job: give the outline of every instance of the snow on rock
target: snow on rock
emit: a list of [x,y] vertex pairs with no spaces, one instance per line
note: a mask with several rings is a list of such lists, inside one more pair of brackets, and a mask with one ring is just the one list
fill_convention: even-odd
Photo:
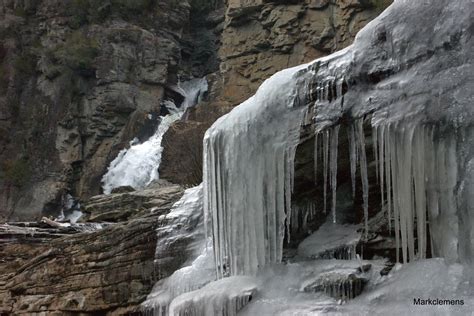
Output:
[[[346,304],[338,307],[336,315],[444,315],[471,315],[474,304],[474,289],[470,287],[465,275],[465,267],[459,264],[448,264],[444,259],[437,258],[433,259],[426,259],[400,266],[378,282],[373,288]],[[423,305],[415,305],[415,299],[429,300],[448,300],[449,302],[436,303],[436,305],[430,305],[428,301]],[[463,304],[454,300],[463,301]]]
[[298,255],[301,257],[306,258],[343,259],[356,259],[356,247],[361,238],[361,233],[357,231],[362,227],[359,225],[349,225],[335,224],[331,222],[327,221],[314,233],[301,242],[298,247]]
[[246,305],[252,300],[252,298],[257,292],[258,287],[253,278],[242,276],[235,276],[222,279],[211,283],[199,290],[183,294],[174,299],[170,305],[169,312],[169,316],[182,316],[186,315],[201,316],[234,316]]
[[[373,267],[363,274],[357,271],[360,267],[369,263],[368,261],[346,260],[311,260],[285,264],[275,264],[269,265],[261,270],[256,279],[259,286],[259,290],[250,303],[238,315],[317,315],[332,312],[341,302],[343,293],[347,294],[346,300],[350,297],[349,289],[353,288],[349,283],[347,287],[342,287],[350,274],[354,274],[369,280],[377,280],[380,276],[380,271],[384,266],[385,262],[381,260],[370,261]],[[312,286],[322,280],[320,276],[330,276],[337,276],[325,283],[326,287],[321,291],[311,290]]]

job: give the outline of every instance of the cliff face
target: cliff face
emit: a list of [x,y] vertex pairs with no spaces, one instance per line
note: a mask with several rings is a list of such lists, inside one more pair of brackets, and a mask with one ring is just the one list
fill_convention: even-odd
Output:
[[1,53],[0,76],[1,85],[0,104],[0,159],[2,163],[0,174],[0,218],[20,219],[31,218],[57,211],[62,195],[69,193],[83,199],[100,192],[100,180],[109,161],[136,136],[143,140],[153,132],[162,99],[169,97],[168,85],[176,84],[184,29],[188,27],[190,6],[187,1],[113,1],[78,0],[60,1],[45,0],[41,1],[0,1],[0,21]]
[[[209,76],[211,83],[209,98],[210,102],[204,103],[192,110],[188,117],[188,121],[178,123],[168,131],[164,138],[165,149],[160,170],[161,176],[173,182],[183,184],[198,184],[201,180],[201,164],[202,150],[200,142],[205,132],[215,120],[254,94],[261,83],[277,71],[311,61],[350,45],[358,31],[390,4],[391,0],[383,1],[340,0],[335,1],[321,0],[289,1],[229,0],[227,6],[219,51],[220,71]],[[189,147],[197,148],[178,161],[173,157],[180,152],[189,152]]]

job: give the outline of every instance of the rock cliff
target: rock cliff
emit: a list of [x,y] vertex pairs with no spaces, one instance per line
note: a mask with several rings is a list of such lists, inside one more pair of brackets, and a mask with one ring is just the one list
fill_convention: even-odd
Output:
[[[177,83],[178,75],[189,76],[189,71],[180,71],[180,64],[188,65],[191,57],[183,55],[185,48],[192,51],[194,43],[189,37],[191,5],[186,1],[156,1],[152,0],[134,1],[113,0],[109,1],[83,0],[56,1],[52,0],[32,1],[0,1],[0,136],[0,218],[29,219],[56,213],[60,206],[61,197],[68,193],[83,200],[100,192],[100,180],[109,162],[136,136],[142,141],[154,133],[162,100],[181,98],[168,88]],[[200,60],[213,56],[203,55]]]

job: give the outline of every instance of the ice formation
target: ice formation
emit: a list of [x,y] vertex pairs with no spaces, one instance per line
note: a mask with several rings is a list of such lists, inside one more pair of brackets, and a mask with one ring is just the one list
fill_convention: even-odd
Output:
[[183,82],[178,85],[177,90],[186,98],[178,108],[171,100],[165,100],[164,103],[170,114],[160,117],[160,122],[154,134],[148,140],[138,144],[134,140],[130,144],[130,148],[122,150],[115,159],[111,162],[107,172],[102,179],[104,193],[109,194],[114,188],[122,186],[131,186],[136,189],[142,189],[153,181],[159,178],[158,170],[160,165],[163,148],[161,144],[163,136],[174,122],[182,117],[186,109],[198,103],[203,94],[207,91],[207,82],[205,78],[196,78],[189,81]]
[[59,221],[68,221],[73,224],[76,224],[79,219],[83,216],[83,214],[81,210],[81,205],[73,196],[69,194],[64,194],[61,202],[62,206],[60,214],[57,219]]
[[[155,258],[159,280],[155,285],[152,292],[148,295],[147,299],[142,305],[143,313],[147,315],[168,315],[170,305],[174,299],[182,294],[197,290],[216,279],[212,244],[211,240],[206,239],[204,233],[202,194],[202,185],[186,190],[182,198],[174,204],[170,212],[158,218],[161,224],[157,229],[158,242],[156,247]],[[177,243],[189,242],[181,255],[189,255],[193,260],[169,276],[165,275],[165,271],[160,271],[160,263],[169,259],[169,253],[175,248]]]
[[[398,0],[357,35],[354,45],[309,64],[279,72],[265,82],[254,96],[217,121],[207,132],[204,143],[204,184],[206,213],[212,220],[212,231],[218,276],[252,274],[268,263],[281,261],[286,226],[290,222],[294,156],[301,124],[310,120],[317,136],[315,154],[322,156],[322,172],[316,171],[318,185],[323,185],[324,205],[320,208],[325,213],[330,195],[332,219],[336,221],[337,164],[339,127],[343,125],[349,130],[350,160],[353,189],[355,195],[356,173],[360,173],[366,238],[368,231],[370,179],[369,168],[374,166],[380,185],[382,204],[393,222],[396,241],[401,250],[400,260],[404,262],[425,257],[430,241],[435,256],[467,262],[474,251],[472,231],[472,169],[467,168],[473,156],[470,142],[473,138],[471,129],[473,114],[471,90],[473,80],[472,41],[469,34],[471,5],[468,10],[461,2],[442,1],[414,2]],[[368,145],[374,153],[376,164],[369,165]],[[431,241],[426,236],[429,221]],[[367,127],[371,127],[376,135],[369,135]],[[315,156],[315,167],[321,166]],[[459,214],[467,220],[460,221]],[[432,17],[444,17],[434,21]]]
[[178,316],[191,315],[218,315],[235,316],[250,301],[257,290],[257,286],[253,278],[244,276],[235,276],[222,279],[211,283],[199,290],[183,294],[175,299],[174,299],[169,308],[169,314]]

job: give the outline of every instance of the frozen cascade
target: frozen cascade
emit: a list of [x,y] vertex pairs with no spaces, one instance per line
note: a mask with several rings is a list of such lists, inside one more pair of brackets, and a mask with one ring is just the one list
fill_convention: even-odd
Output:
[[178,112],[161,117],[161,121],[154,135],[146,141],[142,143],[133,145],[127,149],[123,149],[111,163],[107,172],[102,179],[104,194],[110,194],[113,189],[122,186],[131,186],[136,189],[144,188],[154,180],[158,179],[158,168],[161,161],[161,154],[163,149],[161,143],[163,136],[171,125],[182,116],[182,112]]
[[[294,156],[299,137],[299,129],[306,107],[304,79],[315,73],[304,65],[279,72],[263,83],[255,95],[218,120],[207,132],[204,141],[204,181],[206,214],[212,218],[212,230],[216,263],[219,278],[225,275],[253,274],[267,263],[281,261],[285,228],[289,223],[291,208],[291,198]],[[299,85],[294,82],[304,83]]]
[[147,141],[137,144],[135,140],[130,143],[130,148],[121,150],[118,155],[110,164],[107,172],[102,179],[104,193],[109,194],[115,188],[122,186],[131,186],[136,189],[140,189],[145,187],[153,181],[159,178],[158,170],[160,165],[163,148],[161,144],[163,136],[174,122],[182,117],[186,109],[198,103],[201,96],[207,89],[207,82],[205,78],[201,78],[179,83],[178,88],[185,98],[183,102],[179,108],[172,101],[166,100],[164,103],[170,114],[160,117],[160,122],[154,134]]

